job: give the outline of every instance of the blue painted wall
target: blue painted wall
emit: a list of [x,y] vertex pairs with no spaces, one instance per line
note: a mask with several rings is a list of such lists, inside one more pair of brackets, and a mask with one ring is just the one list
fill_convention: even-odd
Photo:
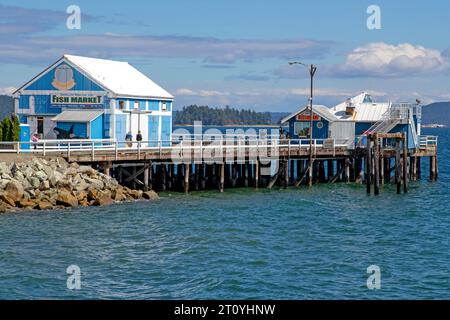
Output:
[[171,131],[171,121],[172,121],[170,116],[162,116],[161,119],[161,126],[162,126],[161,130],[161,135],[162,145],[165,146],[170,146],[170,140],[169,142]]
[[57,122],[57,127],[65,130],[69,131],[72,125],[74,125],[74,134],[79,137],[82,138],[87,138],[87,123],[67,122]]
[[126,127],[127,121],[127,115],[116,115],[115,132],[116,140],[119,141],[125,141],[125,137],[127,132],[127,125]]
[[155,116],[149,115],[148,118],[148,133],[149,135],[148,140],[152,142],[149,143],[149,146],[157,146],[158,135],[159,127],[159,116]]
[[29,109],[29,104],[30,96],[28,95],[21,95],[19,98],[19,109]]
[[374,123],[362,122],[358,122],[356,123],[355,124],[355,134],[356,136],[361,135],[371,127],[372,127]]
[[88,138],[95,139],[100,139],[104,138],[104,134],[103,127],[104,116],[102,115],[93,120],[90,124],[90,137]]
[[[313,139],[327,139],[328,137],[329,126],[329,122],[326,120],[322,118],[322,120],[320,121],[313,121]],[[291,137],[291,139],[301,139],[298,135],[295,134],[295,128],[294,123],[297,122],[304,122],[302,121],[296,121],[295,118],[294,118],[289,121],[289,133]],[[322,122],[323,126],[322,128],[318,128],[317,125],[320,122]],[[310,122],[308,121],[303,121],[308,123]],[[302,139],[305,139],[303,136]]]
[[56,114],[54,115],[61,113],[61,106],[59,105],[53,105],[50,103],[51,99],[52,98],[48,95],[36,95],[35,98],[35,114]]
[[75,86],[69,90],[74,91],[103,91],[103,89],[95,83],[86,77],[77,70],[71,67],[64,62],[62,62],[50,70],[46,73],[40,78],[23,89],[26,90],[59,90],[53,86],[52,83],[55,77],[55,70],[59,65],[64,64],[70,67],[73,71],[73,79],[75,82]]

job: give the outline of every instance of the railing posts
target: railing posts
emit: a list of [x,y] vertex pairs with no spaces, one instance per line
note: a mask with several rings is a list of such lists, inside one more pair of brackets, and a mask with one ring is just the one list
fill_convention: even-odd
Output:
[[141,158],[141,153],[140,155],[141,149],[141,141],[138,141],[137,147],[138,151],[138,160],[142,159]]
[[16,147],[17,151],[16,151],[18,155],[20,152],[20,142],[16,142]]
[[115,157],[116,162],[118,159],[118,141],[114,141]]
[[94,148],[95,150],[95,146],[94,142],[92,142],[91,147],[92,157],[92,161],[94,161],[95,157],[95,152]]
[[47,155],[46,154],[46,143],[44,140],[43,145],[43,156]]

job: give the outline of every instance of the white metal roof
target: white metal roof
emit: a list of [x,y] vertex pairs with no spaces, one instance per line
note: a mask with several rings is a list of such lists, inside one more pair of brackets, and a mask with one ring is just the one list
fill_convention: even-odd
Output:
[[[374,122],[379,121],[388,110],[391,103],[386,103],[364,102],[368,94],[364,92],[360,94],[343,102],[332,108],[329,110],[340,120],[346,121],[367,122]],[[350,102],[355,109],[353,115],[349,115],[345,112],[347,107]]]
[[172,100],[173,96],[127,62],[123,62],[110,60],[92,58],[72,55],[64,55],[64,58],[79,68],[94,80],[107,89],[120,96],[145,97],[168,99]]
[[65,110],[50,120],[53,120],[51,121],[64,122],[91,122],[104,113],[104,111],[96,110]]
[[[332,113],[328,107],[321,105],[313,105],[313,113],[315,113],[326,119],[330,122],[335,121],[339,119]],[[285,123],[302,112],[306,109],[310,107],[309,106],[305,106],[299,110],[289,115],[281,120],[281,124]]]

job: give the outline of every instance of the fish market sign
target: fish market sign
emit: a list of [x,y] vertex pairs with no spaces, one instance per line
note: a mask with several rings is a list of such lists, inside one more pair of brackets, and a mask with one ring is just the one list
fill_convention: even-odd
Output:
[[52,95],[51,98],[51,103],[54,104],[62,104],[66,105],[68,104],[85,105],[102,104],[102,96],[72,96]]

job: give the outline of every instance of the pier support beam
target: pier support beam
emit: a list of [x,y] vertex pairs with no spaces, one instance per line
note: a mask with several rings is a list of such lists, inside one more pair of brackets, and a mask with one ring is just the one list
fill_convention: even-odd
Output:
[[219,164],[219,190],[222,194],[224,191],[225,173],[225,165],[226,164],[223,163]]
[[408,191],[408,144],[407,137],[406,133],[403,133],[402,137],[403,143],[403,179],[404,193],[407,193]]
[[375,195],[379,195],[380,191],[380,175],[379,171],[380,163],[380,156],[379,139],[376,133],[373,137],[374,141],[374,158],[373,163],[374,161],[374,170],[373,174],[374,182],[374,193]]
[[396,143],[395,162],[395,181],[397,190],[397,194],[400,194],[401,192],[401,188],[400,169],[400,140],[398,139],[396,139]]
[[371,144],[372,144],[370,135],[367,136],[366,156],[366,172],[365,176],[366,180],[366,188],[367,194],[371,195],[371,183],[372,167],[372,149]]
[[183,165],[184,167],[184,182],[183,186],[184,188],[184,192],[187,193],[189,192],[189,187],[190,169],[190,165],[187,163]]
[[255,188],[259,188],[260,172],[260,165],[259,160],[256,160],[255,163]]

